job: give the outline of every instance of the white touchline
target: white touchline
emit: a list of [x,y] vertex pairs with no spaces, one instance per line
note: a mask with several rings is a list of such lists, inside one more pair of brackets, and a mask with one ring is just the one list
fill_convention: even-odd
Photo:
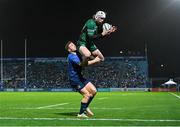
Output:
[[115,119],[111,118],[113,119],[103,118],[88,118],[84,119],[74,118],[22,118],[6,117],[0,117],[0,120],[58,120],[73,121],[79,120],[94,121],[133,121],[138,122],[136,121],[143,122],[180,122],[180,119],[125,119],[113,118]]
[[54,107],[64,105],[70,104],[68,103],[61,103],[59,104],[51,105],[39,107],[35,108],[38,109],[47,108]]
[[178,94],[170,93],[172,95],[180,99],[180,96],[176,95]]

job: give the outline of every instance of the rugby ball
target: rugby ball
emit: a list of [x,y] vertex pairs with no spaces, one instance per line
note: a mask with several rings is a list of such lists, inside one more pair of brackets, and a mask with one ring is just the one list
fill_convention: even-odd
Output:
[[104,23],[103,26],[103,30],[106,30],[107,31],[111,29],[112,25],[111,25],[108,23]]

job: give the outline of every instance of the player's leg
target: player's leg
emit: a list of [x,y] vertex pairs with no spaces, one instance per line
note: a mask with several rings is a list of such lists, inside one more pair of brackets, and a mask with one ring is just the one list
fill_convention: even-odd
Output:
[[74,90],[78,91],[82,96],[83,94],[83,97],[81,101],[81,104],[79,114],[78,113],[77,117],[82,118],[87,118],[88,117],[85,113],[87,107],[87,103],[89,99],[90,95],[91,96],[89,92],[89,91],[86,90],[85,85],[88,83],[84,84],[85,83],[80,80],[82,79],[77,78],[79,79],[74,80],[70,80],[71,86]]
[[92,54],[92,56],[97,57],[97,56],[102,60],[100,61],[104,61],[104,57],[100,51],[99,51],[97,47],[94,43],[90,43],[89,45],[89,49]]
[[91,53],[89,49],[88,50],[86,42],[82,41],[77,41],[77,47],[78,51],[82,56],[82,60],[84,61],[88,60],[88,59],[91,55]]
[[80,94],[81,93],[83,97],[81,101],[81,102],[86,103],[87,103],[91,95],[92,97],[92,94],[88,91],[86,85],[84,88],[80,90]]
[[91,52],[86,48],[88,47],[82,46],[81,47],[80,45],[79,50],[80,53],[83,57],[88,58],[91,56]]
[[92,96],[95,96],[97,92],[97,90],[95,86],[90,82],[86,85],[86,88]]
[[103,55],[100,51],[101,50],[97,49],[93,51],[92,54],[93,56],[97,56],[102,60],[100,61],[104,61],[104,59],[105,59]]
[[81,107],[79,112],[78,117],[81,117],[86,118],[87,117],[86,114],[83,113],[86,111],[88,103],[88,101],[90,97],[91,96],[92,96],[86,88],[86,86],[84,87],[79,91],[80,93],[83,97],[81,101]]
[[95,114],[90,110],[89,105],[93,99],[97,92],[97,91],[94,85],[90,82],[86,85],[86,89],[89,91],[90,95],[89,99],[87,103],[87,107],[86,111],[88,116],[92,116]]

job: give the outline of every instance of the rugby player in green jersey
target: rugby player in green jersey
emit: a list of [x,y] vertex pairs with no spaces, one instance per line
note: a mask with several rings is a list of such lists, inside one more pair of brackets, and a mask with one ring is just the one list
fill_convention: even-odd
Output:
[[96,46],[94,43],[97,40],[95,39],[103,38],[105,36],[109,35],[117,30],[117,27],[113,26],[108,30],[103,30],[102,27],[104,21],[106,17],[106,13],[102,11],[98,11],[93,17],[92,19],[87,20],[83,28],[82,29],[80,37],[78,41],[77,42],[77,47],[79,52],[81,53],[83,60],[85,60],[91,57],[92,56],[96,57],[97,56],[102,60],[100,61],[104,61],[104,57],[100,51]]

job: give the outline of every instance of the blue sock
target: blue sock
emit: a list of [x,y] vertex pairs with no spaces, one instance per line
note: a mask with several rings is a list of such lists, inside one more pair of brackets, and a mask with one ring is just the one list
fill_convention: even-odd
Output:
[[94,97],[94,96],[90,97],[87,103],[87,108],[93,99]]
[[85,111],[87,107],[87,103],[85,103],[81,102],[81,106],[79,114],[85,113],[83,112]]

